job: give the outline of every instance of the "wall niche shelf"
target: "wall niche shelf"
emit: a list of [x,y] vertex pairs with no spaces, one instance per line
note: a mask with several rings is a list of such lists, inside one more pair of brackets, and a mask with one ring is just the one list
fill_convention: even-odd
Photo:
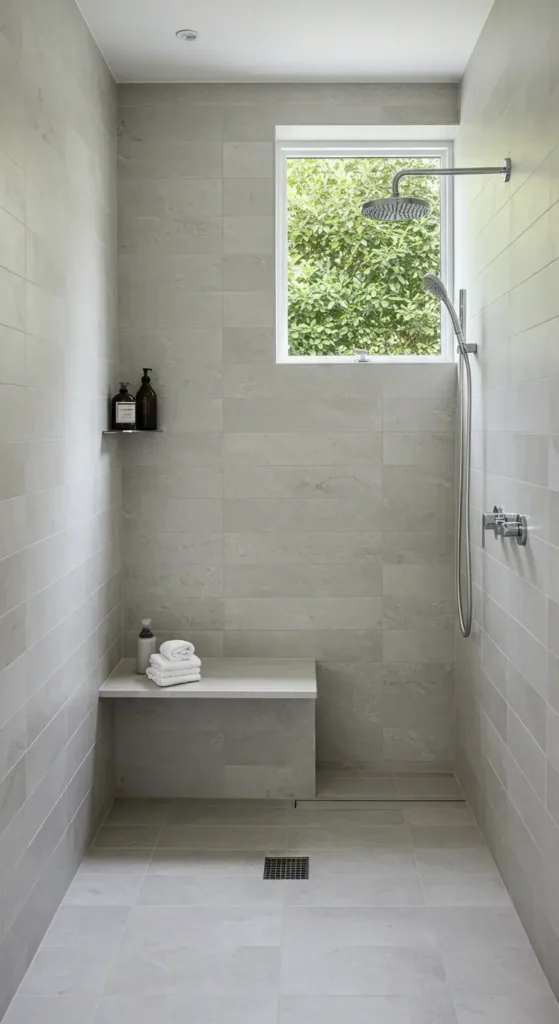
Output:
[[159,432],[163,432],[163,428],[157,428],[154,430],[112,430],[108,429],[103,431],[103,435],[109,435],[132,434],[138,434],[147,435]]

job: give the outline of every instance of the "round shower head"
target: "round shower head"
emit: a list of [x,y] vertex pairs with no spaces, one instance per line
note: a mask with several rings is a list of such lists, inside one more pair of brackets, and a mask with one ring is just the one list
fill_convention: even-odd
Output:
[[399,222],[419,219],[429,216],[431,212],[431,205],[425,200],[415,197],[409,197],[397,195],[393,195],[388,198],[370,201],[365,203],[362,208],[363,215],[372,220],[390,222]]

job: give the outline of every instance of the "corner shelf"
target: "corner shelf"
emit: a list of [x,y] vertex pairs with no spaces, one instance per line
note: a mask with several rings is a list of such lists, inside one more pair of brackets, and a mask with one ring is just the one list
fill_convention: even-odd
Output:
[[159,432],[163,432],[163,428],[157,428],[154,430],[139,430],[135,429],[131,430],[106,430],[102,431],[102,435],[109,435],[132,434],[140,434],[144,435]]

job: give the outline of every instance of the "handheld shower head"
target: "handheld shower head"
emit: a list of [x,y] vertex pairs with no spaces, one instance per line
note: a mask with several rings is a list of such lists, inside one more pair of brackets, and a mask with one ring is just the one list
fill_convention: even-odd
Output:
[[445,305],[451,318],[458,341],[463,344],[463,330],[459,318],[442,281],[437,275],[431,274],[426,274],[423,279],[424,289]]

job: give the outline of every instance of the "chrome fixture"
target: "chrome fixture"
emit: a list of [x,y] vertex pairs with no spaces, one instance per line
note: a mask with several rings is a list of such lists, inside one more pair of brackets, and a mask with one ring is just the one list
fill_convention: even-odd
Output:
[[[459,363],[459,486],[455,551],[456,588],[460,629],[464,637],[470,636],[472,621],[472,584],[469,505],[470,501],[470,465],[472,388],[469,355],[477,353],[477,346],[468,344],[465,338],[466,308],[466,292],[460,291],[460,317],[456,312],[445,287],[440,278],[432,273],[424,276],[424,288],[444,304],[450,316],[457,339]],[[374,200],[365,203],[362,208],[363,215],[369,219],[387,222],[397,222],[423,218],[431,214],[431,205],[422,198],[401,196],[399,192],[399,183],[403,177],[414,176],[501,175],[506,183],[511,178],[511,160],[507,157],[501,167],[449,168],[403,168],[394,175],[392,183],[392,194],[389,198]],[[464,558],[466,601],[464,597],[462,582],[463,552]]]
[[434,176],[481,175],[501,174],[505,182],[510,181],[511,171],[511,158],[506,158],[503,165],[498,167],[454,168],[403,168],[394,175],[392,183],[392,195],[387,198],[369,201],[363,205],[362,212],[365,217],[378,221],[395,222],[419,219],[429,216],[432,210],[430,203],[426,200],[415,197],[400,196],[399,185],[401,179],[406,176]]
[[[470,500],[470,464],[472,391],[469,352],[477,352],[477,346],[467,345],[465,338],[466,296],[465,290],[460,292],[460,305],[461,317],[458,316],[441,279],[433,274],[426,274],[423,280],[425,289],[437,299],[444,304],[450,316],[457,339],[459,358],[459,487],[457,511],[457,524],[455,544],[455,567],[457,600],[460,629],[464,637],[470,636],[472,620],[472,581],[469,508]],[[462,560],[463,548],[465,553],[466,601],[464,606],[462,587]]]
[[182,41],[188,42],[192,42],[197,40],[198,36],[197,30],[187,28],[178,30],[175,34],[178,39]]
[[505,538],[509,537],[516,538],[518,545],[525,546],[527,542],[528,533],[526,516],[519,514],[508,514],[504,512],[503,507],[499,505],[495,505],[492,513],[482,513],[482,546],[485,546],[485,532],[492,529],[496,540],[499,537]]

